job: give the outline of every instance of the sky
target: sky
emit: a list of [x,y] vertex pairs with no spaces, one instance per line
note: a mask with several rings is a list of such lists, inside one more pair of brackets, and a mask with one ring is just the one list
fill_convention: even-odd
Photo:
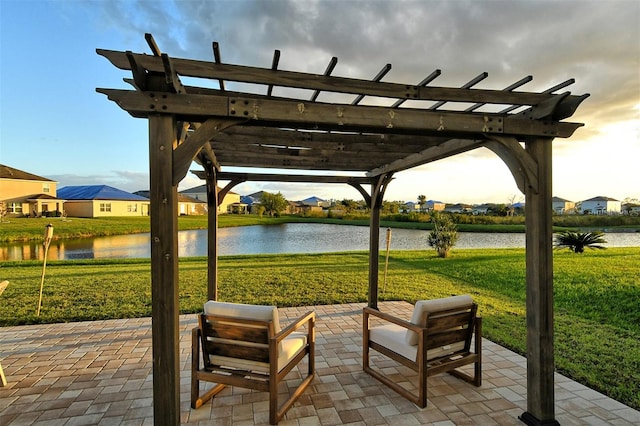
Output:
[[[640,0],[575,1],[507,0],[394,1],[318,0],[208,1],[0,0],[0,163],[57,181],[59,186],[105,184],[131,192],[149,188],[148,121],[134,118],[94,89],[105,88],[131,89],[122,79],[132,77],[95,53],[97,48],[151,54],[143,34],[151,33],[163,53],[179,58],[213,61],[211,42],[219,42],[223,62],[269,68],[276,48],[281,51],[279,69],[322,74],[333,56],[339,57],[333,76],[372,79],[385,64],[392,63],[392,69],[382,81],[416,84],[437,68],[443,71],[431,86],[459,87],[486,70],[490,77],[473,87],[499,90],[530,74],[534,80],[517,90],[539,92],[573,77],[577,82],[561,91],[591,95],[567,121],[585,123],[571,138],[553,140],[553,195],[576,202],[602,195],[621,200],[640,197]],[[386,190],[386,201],[417,201],[418,195],[447,203],[517,202],[525,200],[505,164],[485,148],[397,173]],[[243,196],[261,190],[282,194],[291,201],[315,196],[327,199],[361,199],[358,192],[347,185],[247,182],[232,189]],[[178,187],[182,190],[205,184],[190,172]]]

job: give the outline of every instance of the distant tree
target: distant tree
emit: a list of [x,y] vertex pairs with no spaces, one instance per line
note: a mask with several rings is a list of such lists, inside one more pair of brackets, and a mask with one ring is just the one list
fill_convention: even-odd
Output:
[[603,237],[605,234],[599,231],[587,232],[567,231],[563,231],[558,233],[555,239],[555,248],[567,248],[575,253],[583,253],[585,248],[596,249],[605,249],[606,247],[597,244],[603,244],[608,242]]
[[426,203],[426,196],[424,195],[419,195],[417,199],[418,199],[418,203],[420,207],[420,211],[423,211],[423,208]]
[[261,198],[260,202],[262,207],[264,207],[264,211],[271,217],[275,216],[279,216],[280,213],[286,209],[288,203],[284,196],[279,192],[275,194],[267,192],[263,192]]
[[402,203],[397,201],[383,201],[382,209],[382,213],[393,214],[399,213]]
[[457,241],[458,237],[457,227],[450,215],[437,212],[432,215],[432,222],[434,225],[434,229],[429,233],[428,240],[429,245],[435,249],[439,257],[444,258],[448,257],[450,249],[454,246]]
[[6,202],[2,201],[0,203],[0,222],[3,222],[7,214],[7,209]]
[[361,206],[358,202],[351,199],[344,199],[338,203],[338,206],[343,209],[346,213],[351,213],[361,208]]

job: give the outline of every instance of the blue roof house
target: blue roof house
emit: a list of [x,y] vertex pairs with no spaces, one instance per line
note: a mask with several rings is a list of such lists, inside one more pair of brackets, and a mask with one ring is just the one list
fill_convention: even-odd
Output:
[[148,216],[150,200],[147,198],[137,195],[106,185],[84,185],[82,186],[66,186],[58,190],[58,197],[65,199],[64,208],[65,214],[70,217],[82,217],[86,218],[101,217],[128,216]]

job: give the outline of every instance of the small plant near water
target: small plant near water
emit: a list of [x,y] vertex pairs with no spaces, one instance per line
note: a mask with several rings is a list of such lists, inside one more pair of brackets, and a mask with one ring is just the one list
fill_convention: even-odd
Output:
[[432,215],[432,221],[435,228],[429,233],[428,240],[429,245],[435,249],[439,257],[444,258],[448,257],[450,249],[454,246],[458,238],[457,226],[449,215],[443,214],[437,212]]
[[599,231],[587,232],[567,231],[563,231],[558,233],[555,239],[555,248],[567,248],[575,253],[583,253],[585,248],[596,249],[603,249],[607,248],[599,244],[608,243],[604,238],[604,233]]

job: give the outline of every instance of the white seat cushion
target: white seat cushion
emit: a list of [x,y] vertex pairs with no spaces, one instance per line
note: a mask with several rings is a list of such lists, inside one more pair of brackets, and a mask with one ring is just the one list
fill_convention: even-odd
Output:
[[[461,295],[444,298],[417,301],[413,313],[412,318],[410,322],[421,327],[425,327],[427,314],[437,311],[459,308],[468,308],[473,302],[472,298],[468,295]],[[408,330],[406,332],[406,342],[410,345],[418,345],[418,335],[414,331]]]
[[276,306],[256,305],[245,304],[237,303],[221,302],[210,300],[204,304],[204,314],[218,315],[262,321],[273,321],[274,325],[275,333],[277,333],[281,330],[279,320],[278,310]]

